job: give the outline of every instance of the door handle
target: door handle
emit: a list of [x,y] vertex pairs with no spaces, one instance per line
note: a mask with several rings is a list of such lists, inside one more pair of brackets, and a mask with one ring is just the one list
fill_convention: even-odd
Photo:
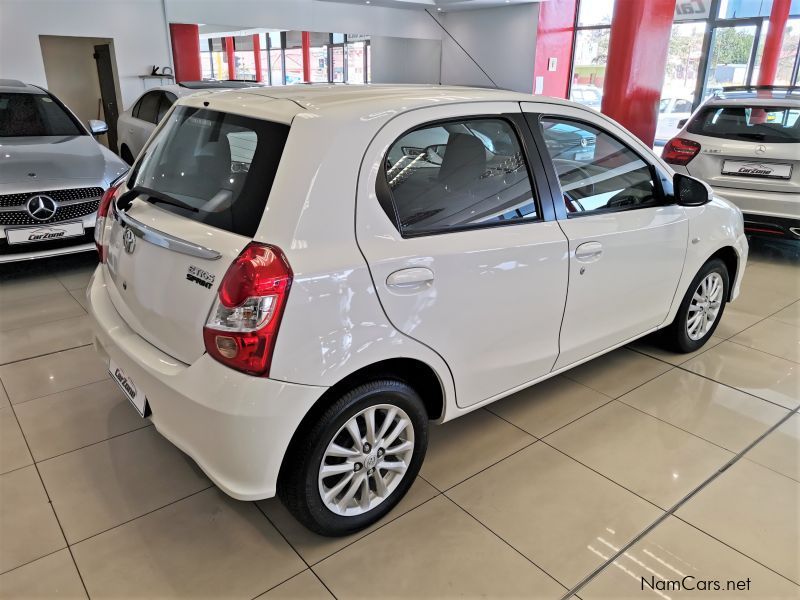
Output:
[[599,260],[603,252],[603,248],[601,243],[594,241],[586,242],[578,246],[575,251],[575,259],[581,262],[590,263]]
[[424,267],[415,267],[409,268],[401,269],[390,274],[386,280],[386,286],[399,290],[413,290],[417,288],[426,287],[430,285],[434,278],[434,274],[432,270]]

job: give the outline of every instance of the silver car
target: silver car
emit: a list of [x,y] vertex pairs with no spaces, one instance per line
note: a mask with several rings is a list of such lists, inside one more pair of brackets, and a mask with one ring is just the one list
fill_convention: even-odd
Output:
[[96,214],[101,197],[110,184],[127,171],[129,167],[119,158],[92,137],[107,132],[105,121],[91,120],[86,126],[57,98],[42,88],[14,80],[0,79],[0,263],[94,250],[93,238]]
[[800,240],[800,88],[755,86],[744,88],[728,88],[708,100],[688,119],[679,124],[681,130],[664,148],[662,156],[675,170],[704,180],[722,196],[737,205],[744,212],[745,232],[754,235]]

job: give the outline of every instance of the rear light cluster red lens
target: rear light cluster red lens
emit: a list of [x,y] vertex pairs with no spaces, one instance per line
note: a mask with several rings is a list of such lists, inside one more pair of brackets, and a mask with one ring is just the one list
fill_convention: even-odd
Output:
[[701,145],[694,141],[681,138],[673,138],[666,144],[662,153],[662,158],[668,163],[683,166],[687,165],[701,150]]
[[105,264],[107,255],[107,245],[104,240],[106,220],[111,204],[115,197],[124,180],[120,180],[109,187],[102,196],[98,207],[94,232],[94,239],[99,257],[100,262]]
[[277,333],[294,274],[280,248],[253,242],[246,247],[227,271],[221,283],[203,332],[206,350],[213,358],[234,369],[255,375],[268,376]]

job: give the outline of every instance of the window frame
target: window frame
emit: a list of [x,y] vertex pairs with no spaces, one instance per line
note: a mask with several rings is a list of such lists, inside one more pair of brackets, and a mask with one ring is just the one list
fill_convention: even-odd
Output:
[[[544,197],[544,187],[538,182],[547,180],[543,160],[533,139],[530,134],[530,129],[522,112],[518,113],[499,113],[489,114],[481,113],[426,121],[404,131],[393,139],[382,156],[379,170],[376,178],[375,191],[379,204],[403,239],[408,239],[510,226],[532,224],[555,220],[551,196]],[[394,197],[387,180],[385,167],[389,152],[402,138],[413,132],[450,123],[462,123],[469,120],[501,120],[511,128],[516,137],[524,160],[536,211],[536,217],[480,224],[467,225],[414,232],[405,231],[401,224]]]
[[[595,215],[602,215],[668,206],[676,203],[671,187],[671,180],[656,163],[648,159],[630,144],[604,127],[589,120],[555,113],[547,113],[525,112],[536,143],[545,152],[540,151],[551,187],[552,195],[558,220],[589,217]],[[609,136],[630,151],[647,165],[652,177],[658,202],[646,205],[613,207],[597,209],[581,212],[568,212],[564,203],[561,183],[551,157],[547,148],[541,121],[546,118],[570,122],[580,125],[586,125],[594,128]]]

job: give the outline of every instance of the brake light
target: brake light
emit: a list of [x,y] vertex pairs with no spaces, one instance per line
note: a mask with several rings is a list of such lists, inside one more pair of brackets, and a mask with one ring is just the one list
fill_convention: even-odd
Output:
[[668,163],[683,166],[687,165],[701,150],[701,145],[695,141],[681,138],[673,138],[666,144],[662,153],[662,158]]
[[94,239],[99,257],[100,263],[105,263],[107,254],[107,246],[104,242],[105,223],[111,203],[124,180],[118,180],[118,182],[114,182],[105,192],[101,198],[98,208],[97,213],[94,232]]
[[276,338],[292,281],[293,274],[286,258],[280,249],[269,245],[252,242],[242,252],[228,269],[221,283],[203,331],[206,350],[213,358],[234,369],[254,375],[268,376]]

